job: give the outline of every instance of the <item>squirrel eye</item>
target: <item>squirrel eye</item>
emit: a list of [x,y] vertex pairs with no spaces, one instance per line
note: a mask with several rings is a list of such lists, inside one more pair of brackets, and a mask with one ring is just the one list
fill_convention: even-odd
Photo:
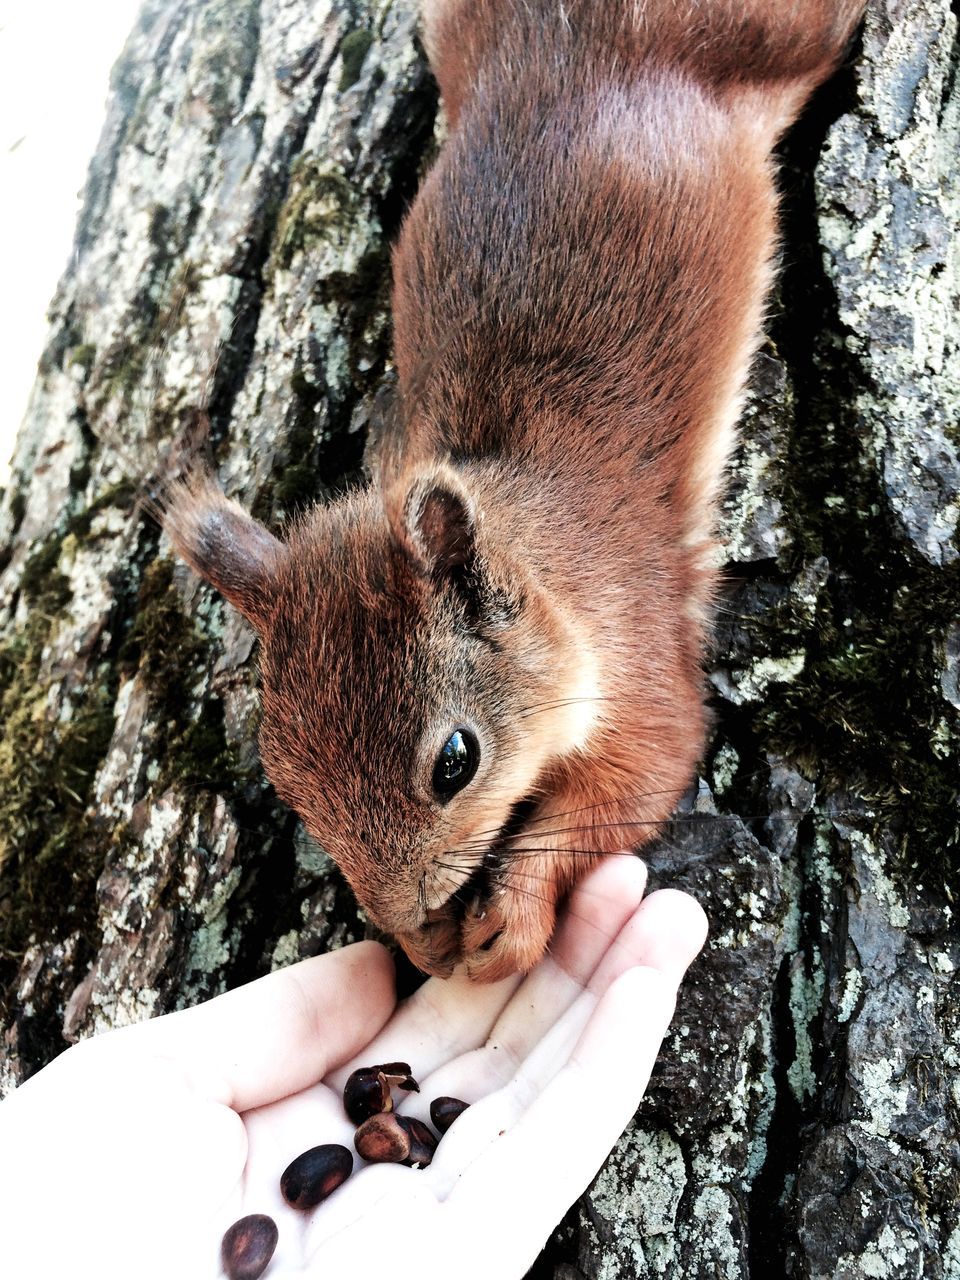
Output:
[[480,757],[479,743],[470,731],[457,729],[443,746],[434,766],[432,782],[434,791],[440,799],[447,800],[467,785],[476,773]]

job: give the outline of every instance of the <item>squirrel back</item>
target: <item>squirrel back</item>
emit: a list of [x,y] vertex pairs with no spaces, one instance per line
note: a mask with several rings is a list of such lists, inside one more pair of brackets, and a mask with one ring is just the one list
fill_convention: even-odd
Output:
[[490,981],[537,962],[550,937],[559,900],[600,855],[646,840],[676,804],[702,749],[704,718],[701,664],[714,577],[710,553],[714,506],[762,319],[776,242],[772,145],[807,95],[840,60],[861,9],[860,2],[721,0],[430,0],[427,40],[451,123],[451,136],[407,217],[394,254],[395,401],[369,451],[371,485],[306,515],[279,540],[202,477],[173,488],[165,524],[176,549],[249,618],[260,634],[264,717],[259,746],[268,776],[342,868],[364,907],[427,971],[444,974],[460,961],[474,978]]
[[606,0],[423,0],[426,44],[450,122],[455,123],[465,100],[473,96],[486,77],[502,82],[528,79],[531,59],[545,65],[571,51],[580,63],[593,58],[603,68],[620,67],[632,74],[644,67],[668,68],[681,73],[727,101],[746,96],[765,114],[783,112],[782,129],[798,113],[809,94],[834,71],[847,50],[866,3],[861,0]]
[[[584,440],[593,472],[607,472],[611,487],[668,488],[683,542],[707,549],[720,477],[729,454],[747,371],[760,331],[777,236],[770,151],[809,93],[840,61],[862,8],[861,0],[794,0],[788,3],[676,0],[620,2],[523,0],[432,0],[426,5],[427,42],[453,129],[444,157],[428,177],[394,254],[395,353],[403,403],[379,475],[394,526],[412,476],[432,459],[522,459],[555,474],[554,459]],[[579,468],[570,466],[570,492],[552,498],[582,504]]]

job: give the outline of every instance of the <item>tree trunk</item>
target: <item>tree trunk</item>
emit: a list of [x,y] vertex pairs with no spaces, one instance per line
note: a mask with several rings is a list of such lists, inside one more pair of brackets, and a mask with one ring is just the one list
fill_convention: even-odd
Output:
[[[724,547],[730,567],[709,674],[717,721],[698,787],[649,857],[655,882],[689,888],[711,914],[712,940],[689,978],[647,1102],[587,1195],[572,1209],[533,1271],[539,1277],[960,1277],[960,938],[954,921],[960,817],[960,561],[958,557],[960,373],[960,100],[956,14],[945,0],[875,0],[860,48],[784,145],[785,263],[725,508]],[[92,165],[73,260],[52,306],[50,338],[0,510],[0,970],[4,993],[2,1087],[9,1089],[79,1036],[193,1003],[299,957],[363,936],[365,926],[336,872],[265,785],[255,753],[256,681],[252,632],[170,556],[138,498],[206,436],[226,490],[276,524],[356,478],[370,405],[389,356],[389,244],[435,145],[436,93],[417,41],[413,0],[149,0],[115,73],[107,123]]]

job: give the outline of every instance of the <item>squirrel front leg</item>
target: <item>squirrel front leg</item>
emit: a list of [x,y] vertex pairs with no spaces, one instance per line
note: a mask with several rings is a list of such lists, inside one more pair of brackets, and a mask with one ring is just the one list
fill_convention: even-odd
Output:
[[526,971],[539,961],[548,947],[558,912],[569,892],[604,856],[622,856],[654,839],[689,785],[703,731],[701,721],[702,709],[691,694],[688,714],[675,717],[673,727],[689,722],[673,741],[667,738],[667,724],[644,745],[608,726],[601,730],[588,749],[561,760],[544,782],[544,797],[532,818],[505,848],[494,871],[494,895],[467,912],[462,925],[462,945],[467,973],[476,980],[491,982],[518,970]]
[[[474,912],[468,912],[462,926],[462,942],[465,968],[471,979],[483,982],[495,982],[515,972],[527,972],[541,960],[553,933],[558,911],[568,892],[604,855],[561,848],[545,830],[542,834],[523,833],[517,842],[517,849],[507,852],[492,899]],[[545,826],[554,827],[549,814],[544,814]]]

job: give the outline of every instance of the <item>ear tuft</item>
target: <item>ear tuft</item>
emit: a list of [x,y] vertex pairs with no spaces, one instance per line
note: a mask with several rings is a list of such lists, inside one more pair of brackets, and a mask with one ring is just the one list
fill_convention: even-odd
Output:
[[277,575],[287,552],[285,546],[233,501],[227,498],[209,475],[198,473],[184,481],[179,481],[167,490],[162,505],[163,526],[176,552],[204,579],[212,585],[260,631],[268,624],[273,608]]
[[476,513],[472,499],[455,474],[448,468],[441,475],[429,474],[416,480],[408,492],[403,507],[400,541],[420,568],[428,572],[443,574],[470,562],[475,554]]

